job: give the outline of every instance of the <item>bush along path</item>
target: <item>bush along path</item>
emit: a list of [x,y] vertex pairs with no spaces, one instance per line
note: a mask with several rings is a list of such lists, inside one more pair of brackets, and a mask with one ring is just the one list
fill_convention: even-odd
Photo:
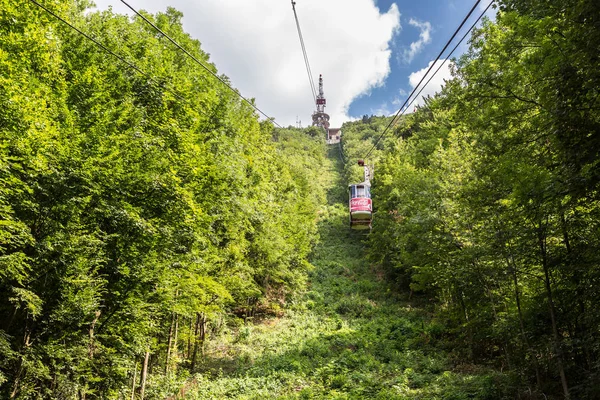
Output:
[[202,371],[186,391],[186,399],[437,399],[489,399],[516,398],[509,388],[514,384],[510,375],[482,366],[462,364],[460,360],[453,358],[450,346],[445,347],[445,327],[432,319],[423,300],[407,301],[408,295],[396,293],[387,286],[380,273],[369,266],[363,255],[365,235],[350,231],[347,219],[345,188],[341,181],[341,169],[336,148],[331,148],[321,184],[328,188],[328,203],[320,211],[320,241],[315,248],[311,260],[314,266],[307,291],[280,316],[243,326],[207,343]]

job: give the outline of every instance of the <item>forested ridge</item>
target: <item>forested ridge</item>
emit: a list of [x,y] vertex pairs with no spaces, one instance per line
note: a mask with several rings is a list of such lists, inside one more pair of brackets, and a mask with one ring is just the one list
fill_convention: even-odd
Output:
[[[454,63],[452,78],[441,93],[398,122],[374,150],[375,174],[372,190],[376,207],[373,231],[369,237],[368,259],[384,268],[396,285],[416,296],[427,296],[436,302],[436,315],[454,338],[456,352],[464,359],[489,364],[513,374],[533,392],[565,398],[583,399],[600,397],[600,290],[600,205],[598,196],[600,119],[600,7],[593,1],[506,1],[500,2],[498,17],[473,33],[469,51]],[[390,119],[365,116],[361,122],[343,126],[345,150],[350,159],[366,154],[380,136]]]
[[[86,2],[46,1],[44,5],[147,74],[140,74],[32,3],[10,0],[0,1],[0,214],[0,379],[2,398],[128,398],[133,389],[140,397],[159,398],[175,391],[187,370],[195,370],[209,327],[281,307],[290,293],[305,285],[306,257],[316,237],[316,207],[324,197],[313,182],[324,157],[324,140],[293,129],[274,132],[271,122],[260,122],[252,107],[172,47],[140,20],[105,12],[84,13]],[[199,42],[183,32],[180,13],[171,8],[167,12],[148,17],[201,61],[210,63]]]
[[[275,129],[270,121],[260,121],[254,109],[175,48],[140,19],[104,12],[90,12],[87,0],[53,0],[40,3],[120,56],[119,60],[30,1],[0,0],[0,398],[45,398],[164,398],[178,392],[193,398],[561,399],[596,399],[600,394],[600,206],[598,197],[600,142],[600,9],[594,0],[499,0],[497,17],[473,33],[468,51],[453,64],[453,79],[435,96],[385,130],[391,118],[370,116],[342,125],[342,144],[327,147],[319,129]],[[376,144],[368,163],[375,166],[372,190],[375,209],[372,233],[367,236],[348,230],[345,187],[362,180],[362,170],[355,164]],[[216,73],[200,43],[182,31],[181,13],[172,9],[147,17]]]

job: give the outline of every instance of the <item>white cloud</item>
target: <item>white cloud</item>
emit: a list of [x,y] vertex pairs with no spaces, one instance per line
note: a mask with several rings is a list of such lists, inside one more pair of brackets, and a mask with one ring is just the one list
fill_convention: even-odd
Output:
[[489,6],[490,6],[488,10],[487,11],[485,15],[491,20],[495,22],[497,14],[497,9],[490,5],[496,0],[485,0],[481,2],[480,2],[478,7],[479,11],[484,11]]
[[369,115],[384,116],[388,117],[389,116],[393,115],[396,111],[390,109],[386,101],[377,107],[375,108],[371,108],[370,111]]
[[[430,73],[423,81],[417,92],[418,93],[421,87],[426,84],[431,76],[443,62],[443,65],[439,71],[431,80],[423,90],[417,99],[410,108],[411,110],[415,106],[424,104],[424,98],[428,96],[432,96],[441,90],[446,80],[450,80],[452,77],[450,69],[451,61],[444,62],[444,58],[436,62]],[[409,74],[409,84],[414,89],[418,84],[431,66],[434,61],[430,61],[427,67]]]
[[[311,115],[315,108],[305,68],[292,9],[290,2],[278,0],[206,0],[191,2],[187,0],[128,0],[130,5],[154,13],[165,10],[168,4],[184,13],[184,29],[202,43],[203,50],[211,54],[211,60],[219,70],[230,78],[233,84],[247,98],[255,97],[258,106],[283,126],[295,125],[297,114],[305,126],[312,122]],[[400,12],[394,3],[386,13],[380,13],[373,0],[298,0],[296,7],[316,86],[319,74],[323,74],[325,95],[327,99],[326,111],[330,114],[333,128],[348,120],[347,110],[353,99],[383,84],[390,71],[390,40],[400,27]],[[130,11],[118,0],[96,0],[98,7],[103,10],[112,4],[114,12],[123,13]]]
[[[396,106],[400,106],[402,104],[403,100],[399,97],[397,95],[392,101],[392,105]],[[402,89],[399,90],[399,95],[402,96],[406,96],[407,94],[407,92]]]
[[489,5],[489,4],[493,2],[495,0],[483,0],[485,1],[481,1],[478,6],[478,9],[481,11],[485,10]]
[[417,41],[411,43],[409,49],[406,49],[403,54],[404,60],[406,63],[410,63],[414,58],[425,46],[431,42],[431,34],[432,28],[430,23],[426,21],[424,22],[419,21],[413,18],[409,19],[409,24],[416,27],[420,29],[420,33],[419,38]]

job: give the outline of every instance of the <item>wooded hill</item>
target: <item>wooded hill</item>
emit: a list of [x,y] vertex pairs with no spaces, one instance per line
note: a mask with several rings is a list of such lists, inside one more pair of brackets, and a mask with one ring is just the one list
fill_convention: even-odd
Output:
[[[325,156],[324,136],[316,130],[274,129],[270,122],[260,122],[253,108],[178,51],[139,18],[89,11],[86,0],[49,0],[41,3],[106,47],[102,48],[29,1],[0,0],[0,396],[4,398],[133,398],[162,398],[176,391],[187,376],[198,369],[205,341],[256,316],[279,315],[292,298],[307,287],[308,257],[318,239],[316,211],[327,199],[318,181]],[[368,262],[397,288],[394,296],[430,303],[436,318],[419,332],[417,318],[410,323],[411,346],[445,343],[449,359],[501,372],[474,386],[488,390],[478,398],[493,398],[498,393],[534,398],[596,399],[600,385],[600,206],[598,193],[600,149],[600,9],[594,0],[501,0],[496,21],[488,21],[472,37],[470,50],[453,65],[454,77],[440,94],[400,120],[378,144],[367,163],[375,163],[373,232],[366,239]],[[359,182],[362,172],[354,163],[369,151],[390,119],[364,116],[363,120],[344,124],[341,150],[346,163],[337,203],[346,183]],[[147,17],[217,73],[198,42],[182,31],[180,12],[170,9]],[[364,359],[375,359],[385,372],[397,370],[388,365],[403,354],[368,356],[372,336],[356,339]],[[325,383],[343,388],[348,379],[335,371],[321,371]],[[378,344],[386,351],[405,340],[401,329]],[[318,285],[336,282],[334,274],[349,272],[336,258],[332,273]],[[473,398],[475,392],[436,392],[438,398]],[[354,359],[354,334],[344,351],[348,359]],[[342,328],[349,308],[335,306]],[[403,368],[404,387],[417,384]],[[369,324],[368,330],[375,337],[395,323],[382,330]],[[342,349],[318,344],[322,353]],[[385,395],[407,398],[387,387]],[[502,375],[502,392],[492,377]],[[361,304],[370,310],[377,306],[365,299]],[[375,280],[369,280],[369,291],[376,292]]]
[[[460,358],[517,372],[523,384],[540,393],[552,393],[575,399],[598,398],[600,383],[600,207],[598,187],[600,175],[600,7],[593,1],[502,1],[496,22],[487,21],[472,37],[469,51],[453,66],[454,76],[439,96],[430,99],[415,112],[402,118],[374,150],[375,176],[372,189],[376,211],[368,248],[370,261],[384,268],[400,288],[436,301],[438,317],[455,336],[454,349]],[[365,116],[362,121],[343,125],[345,154],[351,161],[365,156],[390,119]],[[359,180],[356,168],[348,166],[347,175]]]
[[[263,311],[281,309],[290,293],[305,284],[308,252],[316,238],[316,205],[323,201],[323,192],[313,183],[324,155],[324,137],[311,137],[296,129],[274,131],[271,122],[261,122],[249,105],[190,60],[139,19],[106,12],[85,13],[86,1],[43,1],[45,6],[148,75],[141,74],[29,1],[0,0],[0,398],[124,398],[133,389],[155,399],[175,391],[186,371],[195,369],[207,331]],[[216,73],[198,41],[183,33],[180,12],[170,9],[149,18]]]

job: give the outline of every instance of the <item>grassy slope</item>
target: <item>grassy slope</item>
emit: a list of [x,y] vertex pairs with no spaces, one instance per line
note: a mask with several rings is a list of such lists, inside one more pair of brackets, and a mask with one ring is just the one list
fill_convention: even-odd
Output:
[[197,377],[194,389],[187,394],[187,399],[221,399],[225,398],[248,399],[412,399],[498,399],[503,397],[498,388],[504,380],[501,375],[470,366],[457,372],[446,351],[440,349],[443,327],[431,320],[425,309],[398,298],[386,286],[377,271],[371,270],[363,258],[362,234],[350,231],[347,225],[346,196],[340,177],[341,166],[336,148],[332,148],[329,155],[328,170],[323,173],[321,183],[328,188],[328,204],[324,205],[320,217],[321,242],[316,248],[311,260],[315,268],[311,275],[309,289],[282,317],[243,327],[230,335],[213,341],[206,350],[205,372]]

